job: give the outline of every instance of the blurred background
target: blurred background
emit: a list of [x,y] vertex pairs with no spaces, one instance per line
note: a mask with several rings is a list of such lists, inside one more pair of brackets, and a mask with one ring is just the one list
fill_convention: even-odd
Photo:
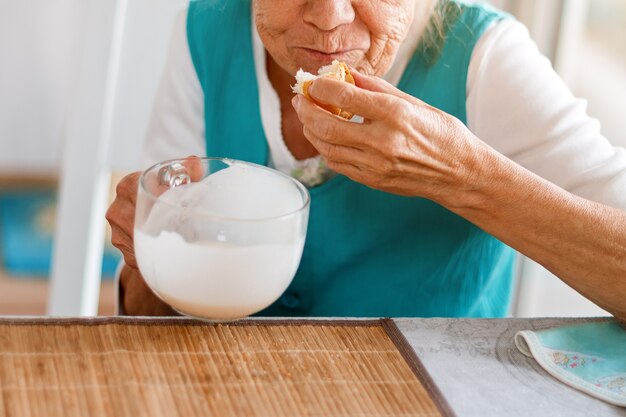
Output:
[[[114,314],[114,273],[119,257],[109,240],[104,214],[117,180],[127,172],[138,170],[139,151],[174,18],[187,2],[181,0],[0,0],[0,315],[39,315],[44,314],[73,315]],[[616,145],[626,146],[626,132],[621,125],[626,116],[626,4],[625,0],[493,0],[494,5],[510,12],[527,25],[537,44],[576,95],[588,99],[589,113],[601,122],[605,136]],[[540,316],[597,315],[605,313],[531,261],[520,259],[517,300],[510,314],[517,316]]]

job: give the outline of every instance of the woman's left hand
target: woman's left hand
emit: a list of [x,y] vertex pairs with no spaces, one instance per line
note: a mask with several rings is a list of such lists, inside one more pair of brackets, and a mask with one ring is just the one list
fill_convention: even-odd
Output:
[[352,70],[357,86],[326,78],[316,79],[308,92],[319,102],[333,105],[364,117],[364,123],[351,122],[325,111],[303,96],[297,95],[292,102],[304,127],[303,133],[325,159],[328,167],[370,187],[401,195],[426,197],[441,203],[451,195],[460,196],[459,192],[475,190],[482,178],[479,173],[486,156],[492,153],[490,148],[477,138],[457,119],[397,89],[380,78],[366,76]]

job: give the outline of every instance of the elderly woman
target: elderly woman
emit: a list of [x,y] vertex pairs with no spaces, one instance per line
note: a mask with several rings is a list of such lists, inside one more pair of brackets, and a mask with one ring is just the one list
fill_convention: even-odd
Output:
[[[445,0],[211,0],[191,2],[186,18],[176,26],[145,147],[146,164],[190,154],[230,157],[268,165],[301,179],[311,190],[311,209],[307,240],[298,273],[284,295],[261,315],[368,316],[443,316],[496,317],[506,315],[511,295],[514,249],[544,265],[569,285],[619,318],[626,318],[626,204],[626,151],[612,147],[600,134],[597,123],[586,115],[584,103],[574,99],[530,40],[524,27],[509,17],[490,8]],[[107,216],[113,228],[113,241],[124,253],[121,283],[123,309],[130,314],[168,314],[173,311],[148,290],[138,270],[133,251],[133,219],[138,173],[123,178]],[[347,121],[328,112],[302,96],[294,96],[290,88],[299,67],[311,72],[337,58],[353,68],[356,86],[329,79],[316,79],[309,92],[318,103],[331,104],[362,116],[362,123]]]

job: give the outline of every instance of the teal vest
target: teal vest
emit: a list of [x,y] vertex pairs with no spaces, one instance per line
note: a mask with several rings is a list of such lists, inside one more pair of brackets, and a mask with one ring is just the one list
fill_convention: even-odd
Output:
[[[502,243],[474,225],[430,200],[399,196],[371,189],[340,175],[311,190],[311,204],[307,238],[300,267],[291,285],[282,297],[260,315],[305,316],[392,316],[502,317],[507,313],[510,299],[514,252]],[[258,90],[253,57],[250,0],[204,0],[191,3],[188,14],[187,33],[192,59],[204,92],[207,155],[233,158],[263,164],[268,163],[268,147],[261,121]],[[463,5],[460,17],[450,29],[443,49],[436,62],[428,64],[419,52],[414,54],[398,86],[402,90],[466,122],[466,89],[467,71],[473,47],[486,27],[501,15],[484,7]]]

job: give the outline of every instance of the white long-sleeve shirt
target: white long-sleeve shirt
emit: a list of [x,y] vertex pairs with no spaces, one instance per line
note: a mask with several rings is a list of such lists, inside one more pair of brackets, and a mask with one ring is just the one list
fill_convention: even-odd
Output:
[[[550,62],[542,56],[523,25],[513,20],[504,20],[492,25],[482,36],[476,45],[470,61],[466,90],[467,126],[479,138],[493,148],[531,171],[577,195],[626,210],[626,150],[612,146],[601,134],[599,123],[586,114],[586,101],[574,97],[552,68]],[[162,160],[190,155],[205,155],[204,97],[190,54],[186,34],[186,14],[182,13],[175,24],[166,63],[158,89],[144,145],[143,164],[148,165]],[[273,166],[288,173],[295,167],[306,165],[308,161],[296,161],[284,143],[280,126],[281,117],[279,100],[269,81],[265,69],[265,51],[253,24],[254,42],[254,57],[259,90],[261,116]],[[398,83],[417,42],[416,38],[407,40],[400,49],[397,59],[385,78],[394,85]]]

